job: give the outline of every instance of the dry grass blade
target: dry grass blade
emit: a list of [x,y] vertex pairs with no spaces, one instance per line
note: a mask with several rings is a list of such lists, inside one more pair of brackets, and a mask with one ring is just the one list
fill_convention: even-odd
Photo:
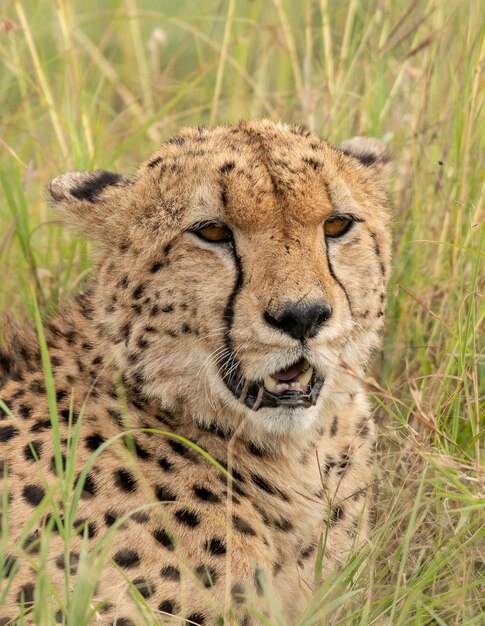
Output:
[[[122,99],[126,107],[127,111],[131,112],[135,119],[140,123],[145,122],[145,115],[142,108],[138,103],[138,99],[135,95],[123,82],[114,68],[104,56],[101,51],[85,34],[82,30],[78,29],[74,33],[74,37],[82,46],[100,69],[102,73],[114,87],[116,91]],[[156,130],[149,126],[147,133],[151,140],[156,142],[158,137]]]
[[432,316],[440,322],[441,326],[446,328],[451,334],[452,328],[446,323],[444,319],[435,313],[423,302],[409,290],[403,286],[398,284],[396,287],[401,290],[405,293],[415,301]]
[[[148,115],[154,115],[155,111],[155,105],[152,90],[150,71],[144,49],[144,42],[139,23],[139,18],[137,12],[137,8],[135,0],[125,0],[127,15],[129,19],[130,27],[133,43],[133,47],[136,58],[139,79],[143,96],[143,103]],[[158,136],[157,141],[161,140]]]
[[327,81],[327,85],[330,96],[334,97],[335,91],[334,62],[332,44],[332,38],[331,33],[328,0],[320,0],[320,5],[322,20],[322,34],[324,53],[324,64],[326,71]]
[[43,66],[39,57],[32,32],[23,7],[19,0],[14,0],[14,5],[27,42],[34,67],[46,104],[52,123],[63,157],[66,159],[68,155],[67,145],[61,125],[59,116]]
[[430,45],[438,38],[442,31],[436,31],[436,32],[426,37],[421,41],[413,48],[402,57],[399,62],[402,62],[414,56]]
[[289,20],[283,5],[282,0],[272,0],[278,13],[282,28],[293,72],[297,94],[302,107],[304,108],[304,85],[296,46]]
[[231,34],[231,30],[236,4],[236,0],[229,0],[228,10],[225,25],[223,38],[219,60],[213,99],[211,108],[210,121],[213,125],[216,121],[219,103],[222,86],[222,82],[226,63]]
[[422,0],[412,0],[407,6],[405,10],[402,14],[398,16],[394,27],[387,36],[383,43],[379,48],[379,52],[381,52],[385,49],[390,46],[392,40],[396,34],[403,26],[412,13],[416,10]]
[[355,377],[380,396],[406,409],[407,412],[420,422],[428,429],[432,431],[445,441],[454,446],[455,442],[445,433],[440,430],[436,425],[433,419],[422,410],[417,402],[419,402],[415,389],[410,386],[410,393],[416,405],[416,409],[386,390],[372,377],[368,377],[361,375],[345,364],[341,364],[340,368],[347,373]]

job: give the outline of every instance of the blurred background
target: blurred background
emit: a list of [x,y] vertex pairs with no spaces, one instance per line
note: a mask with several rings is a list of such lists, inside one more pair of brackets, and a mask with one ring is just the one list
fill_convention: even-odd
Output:
[[[29,320],[35,297],[44,313],[54,311],[60,299],[78,290],[92,265],[89,246],[61,228],[46,200],[47,181],[64,170],[101,168],[129,174],[165,139],[185,125],[214,124],[261,117],[303,124],[335,143],[356,134],[374,135],[388,143],[396,159],[391,191],[394,207],[394,273],[390,288],[385,342],[370,381],[381,435],[376,525],[371,541],[371,559],[359,573],[345,571],[322,590],[317,603],[309,604],[308,623],[325,623],[332,598],[332,624],[479,624],[483,617],[484,571],[483,377],[484,251],[483,197],[485,9],[481,0],[298,0],[104,0],[2,0],[0,8],[0,312],[8,309]],[[339,592],[350,585],[359,592],[350,597]]]

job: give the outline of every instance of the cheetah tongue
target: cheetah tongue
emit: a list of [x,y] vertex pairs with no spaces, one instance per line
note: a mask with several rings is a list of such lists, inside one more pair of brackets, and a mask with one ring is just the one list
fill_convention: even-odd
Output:
[[300,359],[299,361],[290,367],[286,370],[281,370],[271,375],[271,377],[281,383],[293,380],[309,368],[308,361],[305,359]]
[[305,392],[312,377],[313,373],[313,369],[305,359],[302,359],[285,370],[281,370],[269,376],[264,379],[264,385],[267,390],[274,393],[280,393],[288,391],[293,392]]

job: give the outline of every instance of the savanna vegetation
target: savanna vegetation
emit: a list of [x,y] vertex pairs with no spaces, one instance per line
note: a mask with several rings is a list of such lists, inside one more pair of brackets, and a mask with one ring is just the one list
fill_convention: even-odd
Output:
[[[261,117],[304,124],[335,143],[355,134],[374,135],[388,143],[396,159],[391,191],[394,207],[394,263],[383,348],[369,379],[380,434],[379,461],[374,490],[373,530],[365,547],[352,555],[344,569],[327,580],[309,601],[299,624],[423,626],[471,626],[485,623],[485,498],[483,462],[484,395],[483,354],[485,224],[483,203],[485,10],[480,0],[348,0],[340,3],[327,0],[165,0],[153,3],[147,0],[5,0],[0,7],[0,307],[30,321],[55,310],[59,301],[78,290],[91,269],[90,246],[62,228],[46,201],[46,184],[63,170],[100,168],[128,173],[179,127]],[[48,549],[48,535],[31,567],[39,571],[34,615],[37,624],[54,624],[58,609],[42,565]],[[86,625],[91,615],[92,583],[75,585],[59,619],[72,626]],[[139,604],[148,625],[156,620]],[[0,531],[0,563],[5,528]],[[62,498],[71,498],[61,486]]]

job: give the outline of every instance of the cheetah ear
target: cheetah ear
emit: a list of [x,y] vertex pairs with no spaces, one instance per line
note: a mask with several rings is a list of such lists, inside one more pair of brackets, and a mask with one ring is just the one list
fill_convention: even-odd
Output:
[[375,172],[383,184],[387,184],[392,168],[391,160],[392,162],[391,154],[386,144],[377,138],[360,136],[355,136],[345,141],[338,147],[341,152],[358,160],[364,166]]
[[121,207],[123,189],[129,185],[130,181],[119,174],[101,170],[97,170],[90,172],[67,172],[58,176],[52,180],[49,186],[49,192],[54,202],[54,206],[61,214],[75,229],[88,238],[102,240],[110,238],[110,230],[107,226],[111,216]]

